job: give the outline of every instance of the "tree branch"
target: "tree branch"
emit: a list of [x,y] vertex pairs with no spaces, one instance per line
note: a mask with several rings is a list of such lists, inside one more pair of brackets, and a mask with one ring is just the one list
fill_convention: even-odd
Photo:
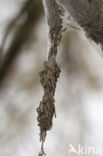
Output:
[[58,0],[60,4],[62,4],[64,7],[71,15],[79,24],[80,26],[84,28],[84,29],[87,33],[88,36],[97,43],[99,43],[103,44],[103,0]]

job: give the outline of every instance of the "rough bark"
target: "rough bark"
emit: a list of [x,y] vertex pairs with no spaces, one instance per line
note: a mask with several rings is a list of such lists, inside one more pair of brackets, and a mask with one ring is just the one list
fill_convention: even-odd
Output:
[[65,8],[71,15],[79,24],[80,26],[84,28],[84,29],[87,33],[89,37],[95,41],[96,43],[100,43],[103,44],[103,0],[59,0],[59,3],[62,4]]
[[[103,0],[55,0],[59,5],[63,7],[64,10],[70,13],[70,14],[78,23],[87,33],[88,36],[97,43],[99,43],[103,44]],[[54,20],[54,16],[55,16],[53,12],[54,2],[50,0],[45,0],[46,5],[48,9],[47,13],[48,18],[48,22],[50,26],[52,21],[52,24]],[[68,19],[69,21],[69,16]]]

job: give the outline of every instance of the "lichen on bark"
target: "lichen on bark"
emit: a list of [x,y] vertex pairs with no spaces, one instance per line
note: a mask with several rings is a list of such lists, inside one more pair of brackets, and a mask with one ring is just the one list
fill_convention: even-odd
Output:
[[56,116],[55,109],[55,104],[54,106],[55,98],[54,100],[56,86],[58,77],[59,77],[60,72],[60,68],[57,63],[56,61],[57,49],[60,42],[62,36],[62,32],[64,31],[62,24],[62,20],[61,16],[63,16],[63,9],[54,1],[56,0],[52,0],[52,1],[49,7],[47,8],[52,7],[51,12],[49,12],[48,24],[50,29],[49,31],[50,47],[47,61],[44,62],[44,69],[41,73],[40,71],[40,77],[41,83],[43,87],[44,91],[44,95],[41,102],[40,103],[39,107],[37,108],[38,116],[37,118],[39,127],[40,127],[40,140],[42,143],[41,147],[41,151],[39,154],[39,156],[41,156],[45,155],[44,149],[43,148],[43,144],[45,140],[46,136],[46,132],[51,129],[52,125],[53,116]]

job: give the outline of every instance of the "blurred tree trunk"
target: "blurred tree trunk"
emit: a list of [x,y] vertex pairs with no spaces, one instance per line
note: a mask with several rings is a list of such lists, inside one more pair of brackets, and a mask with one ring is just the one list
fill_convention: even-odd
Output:
[[[10,35],[11,31],[14,31],[11,42],[10,42],[9,46],[5,52],[6,53],[2,58],[2,54],[1,56],[0,65],[0,84],[4,78],[7,72],[14,59],[20,52],[23,46],[28,43],[29,40],[35,30],[35,26],[36,26],[38,20],[42,17],[43,9],[42,4],[40,0],[27,0],[24,4],[17,16],[10,22],[5,33],[1,48],[1,52],[3,52],[7,38]],[[24,16],[24,19],[26,14],[26,19],[20,25],[16,26],[16,23],[20,20],[24,20],[22,19]]]

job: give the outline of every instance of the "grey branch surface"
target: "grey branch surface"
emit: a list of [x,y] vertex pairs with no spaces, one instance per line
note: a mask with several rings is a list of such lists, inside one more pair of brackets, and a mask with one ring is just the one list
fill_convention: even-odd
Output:
[[[57,3],[59,3],[59,5],[63,7],[66,11],[70,13],[70,14],[76,21],[86,32],[88,36],[89,37],[97,43],[99,43],[103,44],[103,0],[57,0]],[[46,0],[49,11],[47,12],[54,14],[53,11],[53,4],[54,2],[50,0]],[[48,21],[54,21],[51,18],[51,14],[50,14],[48,18],[48,19],[51,19],[51,20]],[[54,15],[52,17],[53,19]]]

